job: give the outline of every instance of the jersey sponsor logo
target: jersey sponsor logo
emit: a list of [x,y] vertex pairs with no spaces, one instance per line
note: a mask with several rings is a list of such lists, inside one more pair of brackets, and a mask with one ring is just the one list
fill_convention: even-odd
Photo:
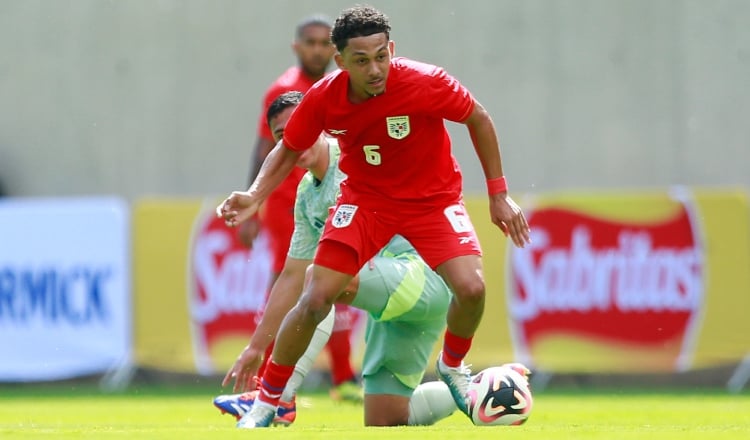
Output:
[[332,226],[339,228],[343,228],[349,226],[351,223],[358,207],[356,205],[344,204],[337,207],[332,220]]
[[394,117],[387,117],[386,122],[388,133],[388,135],[392,138],[400,140],[406,137],[410,134],[410,124],[408,116],[396,116]]
[[345,135],[347,131],[347,129],[329,129],[331,128],[325,130],[333,136],[338,136]]

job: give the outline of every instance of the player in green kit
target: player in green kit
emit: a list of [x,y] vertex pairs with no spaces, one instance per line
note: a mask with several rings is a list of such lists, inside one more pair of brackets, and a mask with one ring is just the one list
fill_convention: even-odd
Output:
[[[372,259],[365,265],[346,287],[338,300],[368,312],[365,352],[362,371],[365,393],[365,424],[369,426],[429,425],[449,415],[457,408],[448,388],[443,382],[421,383],[432,350],[445,328],[445,318],[452,294],[441,277],[427,266],[408,241],[397,235]],[[334,140],[321,136],[314,146],[300,156],[298,165],[309,170],[299,184],[295,209],[295,226],[285,266],[271,291],[266,309],[255,333],[223,381],[224,386],[235,380],[234,391],[247,391],[255,387],[253,377],[261,364],[264,351],[275,335],[285,315],[294,305],[300,296],[307,266],[311,264],[330,208],[335,205],[340,182],[347,177],[338,169],[339,149]],[[308,349],[295,367],[295,373],[285,389],[276,391],[281,395],[281,403],[272,421],[276,424],[291,424],[297,415],[293,400],[296,389],[324,344],[330,329],[330,319],[326,319],[319,326]],[[280,95],[269,108],[267,116],[274,136],[281,139],[286,121],[303,95],[297,91]],[[242,394],[219,396],[213,401],[218,408],[239,417],[251,412],[256,392],[247,392]],[[241,418],[238,427],[244,427]]]

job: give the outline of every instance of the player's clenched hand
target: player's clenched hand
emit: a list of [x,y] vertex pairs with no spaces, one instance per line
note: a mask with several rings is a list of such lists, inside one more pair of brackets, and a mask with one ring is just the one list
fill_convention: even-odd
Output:
[[490,197],[490,211],[492,220],[503,232],[506,236],[510,237],[514,244],[518,247],[523,247],[530,242],[530,229],[521,208],[505,193],[501,193]]
[[235,191],[216,208],[216,213],[218,217],[223,218],[227,226],[234,227],[253,216],[259,210],[260,202],[254,198],[247,192]]
[[256,388],[256,384],[254,378],[257,373],[263,359],[263,352],[253,349],[249,346],[246,346],[237,359],[232,367],[229,369],[222,382],[222,386],[225,387],[234,380],[233,392],[237,393],[240,392],[252,391]]

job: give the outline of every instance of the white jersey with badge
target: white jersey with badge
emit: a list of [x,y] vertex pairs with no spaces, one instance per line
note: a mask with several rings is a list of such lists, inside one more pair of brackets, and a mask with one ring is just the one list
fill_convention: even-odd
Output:
[[328,138],[329,146],[329,167],[323,179],[319,181],[308,170],[298,185],[294,212],[295,226],[288,253],[289,257],[299,259],[313,259],[329,213],[329,208],[333,207],[339,194],[339,185],[347,177],[338,167],[340,152],[337,140]]

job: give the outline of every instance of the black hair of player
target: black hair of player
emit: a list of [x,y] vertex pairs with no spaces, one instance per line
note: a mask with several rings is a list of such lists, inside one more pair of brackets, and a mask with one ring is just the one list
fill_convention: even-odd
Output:
[[338,51],[342,53],[350,38],[362,37],[380,33],[384,33],[388,41],[391,28],[387,16],[373,7],[368,5],[358,5],[344,10],[335,22],[331,34],[331,38]]
[[270,104],[266,114],[266,119],[269,126],[271,125],[271,120],[286,109],[300,104],[304,93],[297,91],[288,91],[280,95]]
[[298,40],[302,38],[304,32],[308,27],[315,26],[325,27],[330,30],[332,27],[332,23],[331,19],[327,16],[322,14],[315,14],[306,17],[300,21],[297,25],[295,29],[295,38]]

